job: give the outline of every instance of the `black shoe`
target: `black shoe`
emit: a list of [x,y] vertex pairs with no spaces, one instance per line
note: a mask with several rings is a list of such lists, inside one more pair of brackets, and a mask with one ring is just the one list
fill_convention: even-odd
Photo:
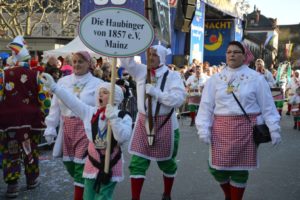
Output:
[[286,115],[290,115],[290,112],[287,112]]
[[295,125],[294,124],[293,129],[297,129],[297,125]]
[[171,197],[169,196],[163,195],[162,200],[171,200]]
[[195,121],[191,121],[190,126],[194,126],[195,125]]

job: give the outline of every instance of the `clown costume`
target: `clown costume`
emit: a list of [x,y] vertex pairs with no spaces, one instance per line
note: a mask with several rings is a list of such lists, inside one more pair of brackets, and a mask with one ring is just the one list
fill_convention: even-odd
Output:
[[12,198],[17,197],[19,192],[18,181],[20,177],[21,169],[21,160],[23,161],[25,168],[26,181],[28,189],[32,189],[38,186],[39,166],[39,155],[37,147],[40,141],[41,131],[45,129],[44,122],[44,116],[48,113],[50,105],[50,97],[47,91],[45,91],[39,77],[39,73],[28,68],[28,60],[30,57],[29,53],[25,46],[25,42],[22,36],[18,36],[7,46],[13,51],[13,57],[11,57],[11,65],[0,71],[0,130],[0,151],[3,155],[3,168],[4,180],[8,185],[6,196]]

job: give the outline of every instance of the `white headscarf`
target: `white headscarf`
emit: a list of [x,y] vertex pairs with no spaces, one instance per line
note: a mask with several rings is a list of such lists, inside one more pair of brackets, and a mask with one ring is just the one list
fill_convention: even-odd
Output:
[[[115,86],[114,103],[117,106],[123,101],[124,97],[123,91],[120,86],[116,85]],[[107,82],[102,82],[104,83],[101,83],[98,87],[96,91],[96,96],[95,94],[96,100],[96,106],[100,107],[99,106],[99,93],[101,88],[104,88],[108,90],[109,92],[111,89],[111,83]]]
[[156,50],[157,54],[160,58],[160,65],[164,65],[166,62],[166,56],[172,53],[170,48],[167,48],[159,44],[157,45],[155,45],[150,48],[152,48]]

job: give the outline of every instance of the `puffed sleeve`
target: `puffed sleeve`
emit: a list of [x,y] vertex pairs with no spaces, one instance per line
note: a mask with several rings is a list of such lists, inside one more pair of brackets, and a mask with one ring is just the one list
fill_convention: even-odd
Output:
[[64,89],[63,87],[57,86],[53,91],[57,98],[59,98],[72,112],[82,120],[85,121],[91,121],[89,120],[93,117],[92,116],[96,111],[95,107],[90,106],[84,103],[73,94],[70,92]]
[[213,117],[215,105],[215,90],[214,79],[212,76],[206,83],[204,87],[198,112],[195,121],[199,136],[202,137],[207,137],[211,135],[211,129],[213,121]]
[[270,88],[268,84],[263,77],[259,76],[257,82],[257,86],[256,95],[258,104],[261,110],[261,113],[264,120],[266,124],[269,128],[270,132],[280,132],[280,123],[279,125],[280,120],[280,116],[275,106]]
[[115,139],[116,139],[119,144],[123,144],[125,142],[130,139],[132,131],[132,118],[127,114],[122,118],[118,117],[114,119],[110,120],[111,125],[113,134]]
[[269,71],[267,71],[267,81],[269,85],[270,88],[271,86],[271,88],[275,86],[276,82],[273,77],[271,72]]
[[128,57],[130,58],[120,58],[121,64],[122,67],[127,70],[130,75],[136,80],[139,80],[145,78],[147,71],[146,73],[147,68],[146,65],[142,64],[138,64],[135,62],[133,57]]
[[184,102],[187,94],[185,90],[184,84],[180,76],[177,72],[172,72],[168,78],[171,81],[169,82],[168,80],[168,85],[167,90],[164,90],[158,97],[158,101],[163,104],[167,106],[173,107],[177,108],[181,106]]
[[57,136],[57,133],[56,128],[58,127],[60,120],[60,113],[61,113],[58,100],[56,96],[54,94],[51,100],[51,104],[48,116],[45,119],[45,123],[47,127],[45,130],[44,135],[45,136],[50,135]]
[[187,86],[192,83],[193,79],[193,76],[189,76],[187,80],[186,79],[186,84]]

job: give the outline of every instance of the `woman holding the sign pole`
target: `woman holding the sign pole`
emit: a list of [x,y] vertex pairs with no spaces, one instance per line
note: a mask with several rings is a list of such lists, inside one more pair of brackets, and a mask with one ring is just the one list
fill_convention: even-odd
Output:
[[[253,170],[258,167],[257,156],[257,148],[253,138],[253,125],[266,123],[270,131],[273,145],[279,144],[281,140],[280,131],[280,117],[273,102],[269,100],[273,98],[267,81],[255,71],[249,68],[248,65],[243,64],[245,60],[245,50],[242,44],[236,41],[231,41],[228,46],[226,53],[226,66],[221,72],[214,75],[207,81],[203,91],[201,100],[196,120],[196,124],[201,140],[208,144],[210,149],[209,158],[209,171],[220,185],[224,192],[226,200],[241,200],[246,186],[249,174],[248,170]],[[239,102],[249,116],[251,124],[247,119],[238,103]]]

